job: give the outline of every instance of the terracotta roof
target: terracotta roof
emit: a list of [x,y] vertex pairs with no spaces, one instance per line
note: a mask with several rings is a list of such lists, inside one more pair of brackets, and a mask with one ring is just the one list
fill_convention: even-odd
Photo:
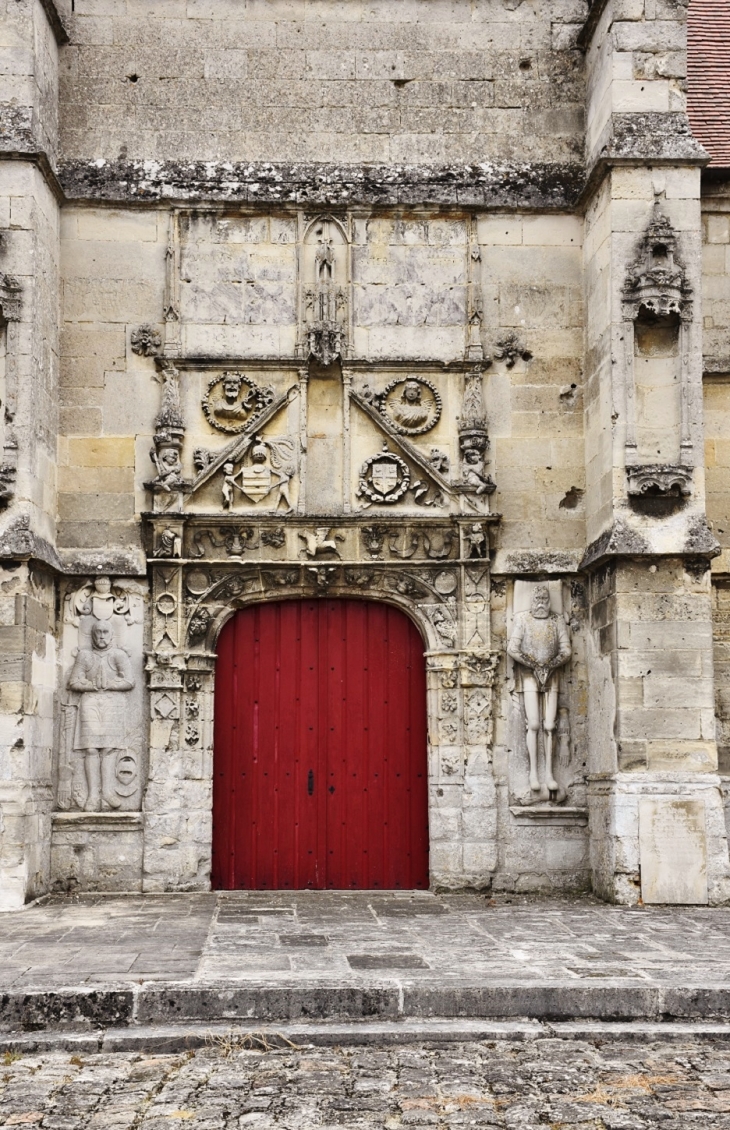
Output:
[[730,167],[730,0],[691,0],[688,19],[688,113],[694,135],[711,154],[711,167]]

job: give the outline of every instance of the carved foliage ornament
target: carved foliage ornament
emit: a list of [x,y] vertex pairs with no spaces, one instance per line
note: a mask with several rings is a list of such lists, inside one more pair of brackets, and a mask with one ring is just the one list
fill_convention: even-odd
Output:
[[136,355],[150,357],[157,355],[161,349],[162,343],[161,336],[154,326],[147,324],[143,324],[136,330],[131,333],[131,346],[132,350]]
[[208,421],[215,430],[229,434],[238,434],[262,412],[273,401],[274,393],[270,387],[260,387],[250,378],[239,372],[229,371],[211,378],[202,401],[202,407]]

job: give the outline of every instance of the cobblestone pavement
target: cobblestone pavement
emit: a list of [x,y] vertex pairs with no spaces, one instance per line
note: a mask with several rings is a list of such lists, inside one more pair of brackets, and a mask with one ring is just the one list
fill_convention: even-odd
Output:
[[84,1055],[54,1054],[0,1059],[0,1126],[33,1126],[50,1130],[165,1130],[178,1126],[211,1130],[274,1130],[333,1130],[341,1128],[460,1127],[551,1128],[579,1127],[583,1130],[632,1130],[660,1126],[665,1130],[684,1130],[688,1127],[730,1127],[730,1042],[687,1041],[644,1045],[548,1039],[519,1043],[422,1044],[385,1050],[301,1047],[259,1052],[219,1043],[194,1054],[144,1056],[132,1054]]
[[233,893],[130,897],[85,896],[74,900],[51,900],[2,918],[0,937],[0,990],[172,982],[200,986],[210,984],[279,986],[333,984],[344,986],[394,985],[435,986],[522,984],[594,985],[606,981],[636,986],[726,985],[730,956],[730,908],[620,908],[587,899],[544,900],[457,895],[314,892],[282,893],[237,892]]

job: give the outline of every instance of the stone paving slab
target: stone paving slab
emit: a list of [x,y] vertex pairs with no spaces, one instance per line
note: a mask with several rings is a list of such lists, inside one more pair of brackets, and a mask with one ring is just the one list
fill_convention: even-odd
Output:
[[232,1039],[214,1039],[206,1049],[180,1054],[86,1053],[6,1056],[0,1066],[0,1126],[33,1126],[45,1130],[153,1130],[181,1126],[195,1130],[339,1130],[403,1130],[424,1127],[446,1130],[465,1127],[534,1128],[597,1130],[689,1130],[730,1130],[730,1045],[687,1038],[670,1043],[650,1039],[647,1043],[562,1038],[540,1034],[534,1039],[411,1044],[404,1047],[313,1047],[256,1048]]
[[236,892],[215,894],[84,897],[68,900],[50,899],[0,919],[0,1021],[5,1031],[46,1027],[291,1020],[363,1019],[391,1021],[404,1017],[496,1017],[640,1019],[730,1017],[730,908],[619,908],[588,899],[534,900],[459,894],[356,892]]

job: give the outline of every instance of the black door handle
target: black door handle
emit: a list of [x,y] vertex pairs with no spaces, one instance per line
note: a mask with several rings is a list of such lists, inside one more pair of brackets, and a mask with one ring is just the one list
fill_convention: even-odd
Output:
[[312,797],[314,790],[314,772],[311,768],[308,773],[307,783],[307,787],[308,795]]

